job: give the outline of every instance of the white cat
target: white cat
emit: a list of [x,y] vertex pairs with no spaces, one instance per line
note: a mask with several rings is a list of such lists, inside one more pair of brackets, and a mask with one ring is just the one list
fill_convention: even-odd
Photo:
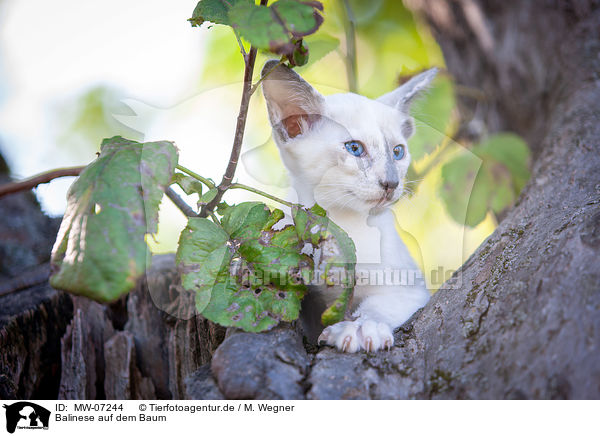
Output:
[[[394,216],[389,207],[403,195],[404,180],[410,161],[407,140],[414,133],[415,125],[409,114],[409,105],[430,83],[438,70],[432,69],[418,75],[395,90],[375,100],[351,93],[323,96],[292,70],[274,61],[268,61],[263,68],[263,89],[275,140],[301,204],[311,206],[316,202],[326,209],[331,219],[343,228],[355,242],[357,253],[357,275],[362,270],[379,272],[400,271],[409,273],[419,271],[396,230]],[[352,320],[343,321],[323,329],[318,340],[346,352],[355,352],[361,349],[374,351],[393,346],[393,329],[400,326],[417,310],[426,304],[430,296],[423,283],[414,283],[409,276],[405,283],[357,283],[354,292]],[[319,302],[322,308],[328,299],[322,287],[310,291],[306,301]]]

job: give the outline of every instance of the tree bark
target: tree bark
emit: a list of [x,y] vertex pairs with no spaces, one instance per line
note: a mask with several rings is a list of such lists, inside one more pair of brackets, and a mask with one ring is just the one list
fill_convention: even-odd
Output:
[[[449,70],[459,84],[480,89],[486,94],[484,106],[462,98],[462,114],[471,114],[484,123],[489,132],[509,130],[521,134],[528,142],[533,152],[532,177],[516,204],[492,234],[420,312],[396,333],[396,345],[390,353],[345,355],[330,349],[320,350],[306,365],[302,359],[286,360],[302,377],[287,377],[287,389],[272,380],[282,371],[272,371],[271,361],[287,348],[267,346],[280,331],[263,335],[264,353],[235,375],[224,370],[247,341],[235,339],[244,333],[233,334],[219,347],[212,362],[214,380],[225,397],[273,398],[273,385],[281,398],[298,387],[303,388],[302,398],[600,398],[600,146],[600,9],[597,1],[544,1],[410,0],[407,5],[424,14],[444,52]],[[211,392],[212,379],[204,370],[194,382]],[[248,390],[247,373],[270,382]]]

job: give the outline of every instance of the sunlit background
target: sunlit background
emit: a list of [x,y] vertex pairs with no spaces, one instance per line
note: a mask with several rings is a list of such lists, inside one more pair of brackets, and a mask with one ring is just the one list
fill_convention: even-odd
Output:
[[[0,151],[17,179],[59,167],[87,164],[94,159],[102,138],[121,135],[134,140],[174,139],[180,150],[180,164],[219,181],[225,168],[232,141],[240,97],[243,62],[232,30],[223,26],[192,28],[186,19],[190,17],[197,0],[160,1],[140,0],[91,2],[71,0],[36,2],[0,0]],[[409,143],[414,163],[414,173],[424,176],[410,182],[415,195],[400,202],[395,209],[399,229],[434,290],[450,272],[458,268],[496,226],[490,213],[475,228],[462,225],[450,216],[438,195],[442,161],[468,151],[450,140],[456,130],[457,119],[452,79],[442,73],[426,97],[413,108],[419,132]],[[401,79],[433,66],[444,67],[443,55],[425,25],[404,8],[400,0],[351,1],[357,25],[358,92],[374,98],[397,87]],[[306,39],[311,52],[309,64],[296,70],[324,94],[348,91],[343,2],[325,0],[325,21],[320,31]],[[258,92],[252,100],[238,180],[280,196],[286,196],[289,182],[272,139],[263,98]],[[149,242],[154,252],[173,251],[186,220],[167,199],[161,206],[159,232]],[[43,208],[50,215],[57,216],[64,212],[70,178],[54,181],[35,190]],[[226,201],[256,198],[238,191],[227,194]],[[269,56],[259,53],[255,75]],[[448,145],[440,154],[440,144]]]

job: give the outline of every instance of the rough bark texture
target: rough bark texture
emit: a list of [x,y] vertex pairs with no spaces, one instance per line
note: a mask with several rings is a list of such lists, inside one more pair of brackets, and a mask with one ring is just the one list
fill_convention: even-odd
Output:
[[74,316],[61,341],[61,349],[62,365],[61,382],[58,399],[77,399],[105,397],[103,388],[105,368],[104,344],[115,333],[107,307],[82,297],[72,297],[74,306]]
[[269,332],[259,335],[237,331],[231,334],[223,344],[217,349],[212,362],[212,372],[218,382],[219,389],[227,399],[243,399],[247,398],[262,399],[301,399],[304,395],[303,383],[309,367],[310,360],[302,344],[300,336],[285,324]]
[[[215,326],[200,317],[193,316],[183,319],[172,316],[158,309],[169,301],[177,282],[173,255],[154,256],[152,265],[144,278],[133,292],[116,304],[109,306],[102,305],[80,297],[73,297],[76,309],[74,317],[62,341],[63,360],[60,398],[77,399],[93,398],[104,399],[166,399],[186,397],[186,378],[203,365],[209,362],[214,351],[223,338],[225,330]],[[193,301],[179,307],[193,307]]]
[[104,345],[104,354],[106,362],[110,362],[105,373],[104,384],[106,398],[115,400],[123,398],[132,399],[152,399],[156,398],[154,385],[151,379],[147,377],[143,377],[137,366],[136,357],[136,351],[133,334],[129,332],[121,331],[111,337]]
[[70,297],[43,284],[30,288],[19,293],[5,296],[0,299],[0,398],[9,399],[55,399],[57,396],[61,370],[60,341],[72,314],[72,303]]
[[[115,304],[102,305],[85,298],[72,296],[49,287],[47,281],[50,250],[57,231],[57,222],[43,215],[31,193],[22,193],[0,198],[0,220],[4,226],[0,232],[0,288],[5,294],[0,293],[0,399],[159,399],[182,398],[186,396],[186,377],[209,362],[217,346],[223,339],[225,330],[188,311],[193,307],[193,301],[181,301],[183,293],[178,292],[174,256],[156,256],[150,269],[135,291]],[[170,305],[170,316],[157,307],[166,308]],[[9,180],[0,173],[1,183]]]
[[[61,369],[60,340],[72,315],[73,309],[70,296],[52,289],[39,278],[47,275],[48,267],[43,265],[49,260],[51,248],[59,223],[47,217],[41,212],[33,194],[29,192],[0,198],[0,295],[6,290],[28,288],[16,293],[0,296],[0,399],[32,398],[43,398],[52,399],[57,397]],[[0,155],[0,183],[9,182],[6,165]]]

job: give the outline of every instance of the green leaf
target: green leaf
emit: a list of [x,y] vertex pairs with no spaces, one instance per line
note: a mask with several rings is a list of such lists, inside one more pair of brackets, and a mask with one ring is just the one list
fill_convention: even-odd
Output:
[[517,196],[530,178],[529,164],[530,154],[528,146],[522,138],[517,135],[510,133],[498,133],[488,137],[484,142],[474,147],[472,151],[479,156],[486,162],[494,161],[502,165],[510,174],[512,190]]
[[277,17],[277,21],[282,23],[286,28],[295,38],[300,38],[315,33],[324,20],[318,11],[323,9],[322,5],[318,2],[303,2],[295,0],[280,0],[273,3],[270,7],[274,12]]
[[444,202],[447,210],[450,215],[457,223],[471,226],[475,226],[484,219],[487,212],[487,197],[489,193],[487,184],[475,185],[475,181],[480,167],[480,160],[473,155],[463,154],[455,158],[443,165],[441,174],[442,182],[439,192],[440,196]]
[[182,272],[181,277],[183,289],[196,291],[196,306],[199,312],[203,311],[210,301],[212,287],[216,286],[222,270],[231,258],[227,244],[229,237],[220,226],[205,218],[190,218],[186,228],[181,232],[176,258],[176,262]]
[[254,46],[261,49],[267,49],[275,53],[284,54],[293,59],[293,51],[301,37],[314,33],[319,28],[323,21],[320,11],[323,6],[318,2],[302,2],[294,0],[280,0],[268,6],[262,6],[247,2],[238,2],[228,11],[229,23],[240,35]]
[[305,44],[303,40],[300,40],[299,43],[295,47],[292,54],[292,59],[288,59],[291,65],[296,66],[301,66],[305,65],[308,61],[309,57],[309,51]]
[[292,209],[292,215],[299,240],[304,244],[308,244],[312,247],[312,251],[320,250],[320,262],[314,266],[315,273],[320,274],[329,288],[329,292],[338,292],[338,296],[322,315],[321,322],[325,326],[341,321],[349,308],[349,303],[352,297],[354,282],[354,270],[356,263],[356,251],[354,243],[345,231],[327,218],[324,209],[315,204],[310,210],[296,205]]
[[212,188],[203,195],[200,198],[198,202],[198,206],[201,206],[205,205],[209,203],[216,197],[217,193],[217,188]]
[[201,0],[197,5],[193,11],[192,18],[188,19],[193,27],[199,27],[206,21],[218,24],[230,25],[228,13],[231,7],[238,3],[244,3],[253,4],[252,0]]
[[254,46],[258,48],[269,49],[271,45],[278,45],[288,43],[290,38],[284,27],[276,21],[271,9],[265,6],[259,6],[246,2],[239,2],[229,10],[229,18],[232,26],[240,35]]
[[442,183],[440,194],[449,213],[456,222],[472,226],[479,224],[490,210],[496,213],[500,213],[515,202],[530,175],[528,168],[529,150],[521,138],[513,134],[502,133],[491,136],[481,143],[474,146],[471,150],[480,159],[479,163],[475,157],[463,155],[454,158],[442,167]]
[[319,34],[310,36],[304,39],[304,42],[310,46],[310,64],[313,64],[324,57],[331,52],[338,48],[340,41],[336,38],[330,35],[319,33]]
[[222,216],[223,216],[226,210],[231,206],[225,202],[222,202],[218,204],[216,208],[217,213],[218,213]]
[[157,232],[159,205],[165,189],[170,183],[178,160],[177,151],[173,143],[167,141],[140,143],[119,137],[113,137],[102,142],[100,156],[85,168],[70,188],[67,195],[68,203],[51,256],[53,272],[49,282],[53,287],[104,302],[113,301],[133,288],[137,280],[145,271],[149,254],[144,235]]
[[185,193],[189,195],[196,193],[200,196],[202,196],[203,184],[196,179],[190,176],[188,176],[182,173],[174,173],[172,179],[171,184],[175,183],[180,186]]
[[264,203],[248,202],[226,208],[220,226],[204,218],[190,218],[187,226],[181,234],[177,257],[177,263],[182,273],[183,288],[196,292],[196,307],[206,318],[225,326],[233,326],[254,332],[270,329],[281,321],[291,321],[299,316],[300,302],[306,291],[301,272],[311,267],[311,259],[300,253],[299,240],[293,226],[288,226],[276,231],[271,228],[283,218],[283,212],[277,209],[271,212]]

